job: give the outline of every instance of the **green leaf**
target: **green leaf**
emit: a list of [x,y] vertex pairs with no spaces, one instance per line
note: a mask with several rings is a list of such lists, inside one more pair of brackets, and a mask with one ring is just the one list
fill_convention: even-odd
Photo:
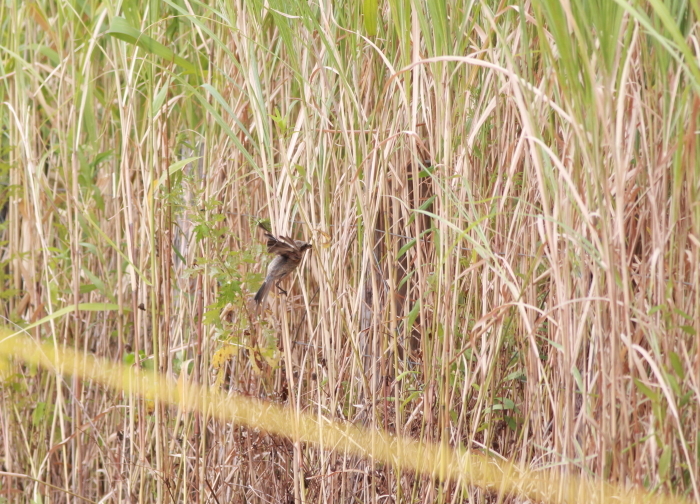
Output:
[[93,291],[97,290],[97,287],[93,284],[81,284],[79,288],[79,292],[82,294],[86,294]]
[[681,360],[678,354],[674,352],[670,352],[669,356],[670,362],[671,360],[671,365],[677,376],[682,380],[685,376],[685,371]]
[[514,402],[510,399],[503,397],[496,397],[495,400],[497,403],[485,409],[484,413],[488,414],[494,411],[502,411],[513,410],[517,409]]
[[169,166],[167,172],[162,173],[158,181],[157,187],[161,185],[165,182],[167,176],[171,177],[177,172],[181,170],[188,164],[195,161],[199,160],[202,156],[194,156],[176,162]]
[[49,47],[45,45],[33,45],[29,47],[37,47],[39,52],[50,60],[50,61],[55,67],[59,65],[61,59],[57,52]]
[[689,321],[692,321],[693,319],[694,318],[683,311],[679,309],[676,308],[672,311],[676,314]]
[[664,305],[657,305],[652,307],[648,310],[648,314],[651,315],[663,309],[664,309]]
[[416,302],[409,313],[406,327],[408,331],[409,330],[413,327],[413,325],[419,314],[420,310],[420,300],[417,300]]
[[376,36],[377,30],[378,8],[378,0],[363,0],[362,8],[363,12],[365,30],[368,36],[372,37]]
[[514,380],[522,381],[526,381],[526,377],[524,372],[520,370],[511,373],[505,377],[503,381],[506,382]]
[[39,425],[43,421],[46,416],[46,402],[38,402],[32,414],[32,424],[35,426]]
[[[77,311],[115,311],[119,309],[119,305],[108,303],[83,303],[76,305],[70,305],[58,310],[34,323],[33,323],[14,333],[9,335],[8,338],[9,338],[19,335],[24,332],[39,326],[47,322],[61,317],[67,314]],[[131,311],[127,308],[124,308],[124,311]]]
[[269,116],[275,123],[280,130],[283,136],[286,134],[288,125],[287,124],[287,119],[280,114],[279,108],[275,107],[274,112]]
[[[401,258],[409,249],[416,245],[418,239],[422,239],[425,235],[434,231],[436,229],[431,227],[431,228],[425,230],[421,232],[417,238],[413,238],[408,242],[401,247],[398,253],[397,258]],[[411,215],[409,220],[409,224],[415,220],[415,213]],[[422,209],[424,205],[421,205],[421,209]]]
[[426,178],[432,176],[435,170],[435,166],[426,166],[424,169],[419,172],[419,178]]
[[398,253],[397,258],[401,258],[406,252],[416,244],[417,240],[415,237],[401,247]]
[[553,347],[561,352],[563,352],[563,348],[562,344],[556,342],[550,339],[545,337],[543,339],[550,343]]
[[515,402],[508,398],[503,397],[505,398],[500,398],[502,402],[501,407],[502,405],[502,409],[507,410],[511,410],[515,409]]
[[424,210],[429,209],[435,200],[437,196],[438,195],[433,195],[428,198],[427,198],[425,202],[420,205],[418,209],[420,210]]
[[111,301],[115,301],[111,293],[106,287],[105,283],[98,277],[87,268],[83,267],[82,271],[85,276],[87,276],[93,286],[97,289],[106,297],[110,298]]
[[169,77],[164,84],[156,93],[152,102],[151,109],[151,114],[154,118],[162,106],[165,100],[169,87],[170,81]]
[[681,394],[681,390],[678,381],[675,376],[669,373],[664,373],[667,382],[673,391],[676,396],[682,395]]
[[660,394],[654,391],[649,387],[636,378],[634,378],[634,382],[640,392],[641,392],[647,397],[654,403],[658,403],[660,399]]
[[681,408],[685,407],[693,396],[694,395],[693,391],[689,391],[682,395],[678,401],[678,407]]
[[395,379],[396,382],[399,383],[406,377],[412,374],[418,374],[414,371],[407,370],[399,374]]
[[190,73],[199,74],[198,68],[186,59],[175,54],[173,50],[167,47],[133,27],[124,18],[116,16],[112,20],[110,26],[106,33],[116,38],[137,46],[150,53],[160,57],[165,60],[173,62],[183,68]]

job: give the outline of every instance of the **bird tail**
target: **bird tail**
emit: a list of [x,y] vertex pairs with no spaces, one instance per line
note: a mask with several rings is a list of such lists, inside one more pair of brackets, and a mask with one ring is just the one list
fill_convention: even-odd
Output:
[[254,299],[257,304],[259,305],[263,302],[269,291],[272,285],[272,281],[267,280],[263,282],[260,288],[257,292]]

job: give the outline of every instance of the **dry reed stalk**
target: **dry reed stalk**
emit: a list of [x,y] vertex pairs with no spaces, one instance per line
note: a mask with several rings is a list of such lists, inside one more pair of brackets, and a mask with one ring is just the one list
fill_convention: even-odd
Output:
[[[552,468],[700,500],[700,343],[700,241],[698,132],[697,7],[680,2],[632,4],[536,1],[504,6],[496,2],[388,2],[379,9],[374,37],[371,8],[329,4],[232,2],[215,8],[197,4],[150,4],[148,13],[91,0],[76,7],[42,1],[0,5],[2,28],[0,182],[0,281],[6,324],[29,324],[77,303],[117,304],[116,313],[72,311],[30,330],[33,337],[244,394],[288,404],[317,415],[495,454],[534,468]],[[0,486],[24,499],[68,500],[68,491],[93,500],[208,501],[377,502],[387,495],[398,501],[474,502],[490,497],[477,489],[466,491],[334,450],[319,450],[125,395],[48,372],[14,367],[0,394],[0,435],[5,471],[31,475],[33,483],[4,477]],[[276,232],[312,240],[315,249],[295,276],[288,297],[276,297],[260,320],[247,310],[247,296],[259,286],[265,256],[253,230],[258,218],[270,218]]]

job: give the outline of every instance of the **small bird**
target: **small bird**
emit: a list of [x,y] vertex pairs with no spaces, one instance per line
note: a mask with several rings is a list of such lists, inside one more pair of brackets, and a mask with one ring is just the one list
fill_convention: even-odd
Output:
[[279,282],[289,275],[300,263],[306,250],[311,249],[312,245],[306,242],[299,240],[294,240],[288,237],[282,236],[276,237],[269,233],[265,232],[268,253],[277,254],[270,263],[267,270],[267,275],[262,285],[256,294],[254,300],[259,305],[263,302],[269,291],[274,283],[281,292],[287,295],[287,292],[279,286]]

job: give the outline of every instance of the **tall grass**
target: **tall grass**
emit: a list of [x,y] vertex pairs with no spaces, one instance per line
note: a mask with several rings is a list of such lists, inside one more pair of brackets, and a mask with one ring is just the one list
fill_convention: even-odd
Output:
[[[12,2],[0,4],[1,244],[2,314],[7,325],[21,327],[74,304],[95,303],[105,311],[72,311],[30,331],[33,337],[239,394],[274,401],[327,418],[503,457],[533,469],[549,468],[700,500],[700,209],[698,9],[694,2],[560,1],[504,2],[226,2],[88,2]],[[65,502],[73,495],[112,502],[481,502],[494,497],[492,491],[443,483],[326,447],[320,449],[129,395],[118,396],[89,381],[16,364],[4,370],[0,407],[3,474],[0,485],[6,501]],[[268,261],[255,225],[268,218],[274,232],[313,241],[314,250],[259,317],[249,304]]]

